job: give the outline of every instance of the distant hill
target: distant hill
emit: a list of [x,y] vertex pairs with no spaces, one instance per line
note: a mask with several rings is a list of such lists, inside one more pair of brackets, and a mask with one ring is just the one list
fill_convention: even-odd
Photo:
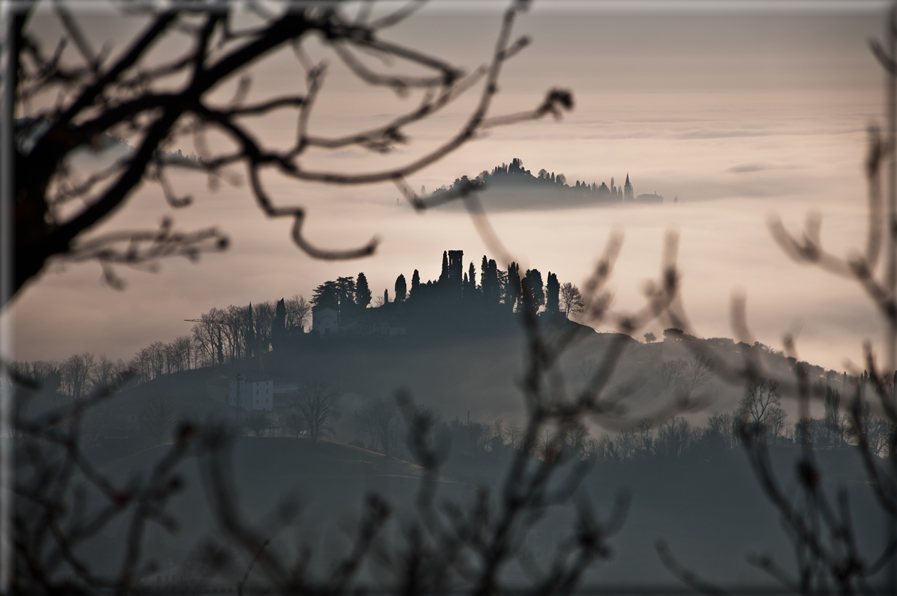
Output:
[[[547,209],[626,204],[663,204],[663,196],[656,194],[643,194],[636,196],[628,175],[623,186],[616,186],[612,177],[610,184],[581,181],[568,182],[565,176],[543,169],[535,174],[524,168],[521,160],[516,158],[509,163],[494,167],[491,171],[483,171],[474,178],[464,176],[455,180],[452,184],[442,186],[426,198],[437,200],[443,195],[448,196],[463,189],[481,190],[480,198],[485,206],[492,211],[528,209]],[[460,201],[451,201],[442,208],[463,208]]]
[[[488,423],[500,417],[507,422],[520,421],[526,412],[519,387],[525,364],[526,337],[518,323],[493,328],[389,337],[317,337],[309,333],[278,350],[263,354],[264,374],[291,383],[318,382],[366,398],[391,399],[399,388],[407,389],[418,404],[432,409],[446,420],[471,418]],[[626,337],[624,352],[604,394],[627,394],[626,402],[632,412],[650,414],[674,399],[669,390],[665,390],[659,371],[663,362],[694,357],[689,343],[695,343],[731,363],[740,362],[749,350],[756,350],[778,378],[791,378],[794,363],[782,354],[760,344],[753,347],[725,338],[702,339],[672,334],[664,340],[648,344]],[[259,359],[169,374],[125,390],[117,400],[135,404],[147,396],[164,393],[173,396],[183,416],[198,420],[219,417],[221,405],[206,397],[206,383],[216,378],[259,371]],[[579,330],[578,339],[559,361],[569,393],[578,390],[616,343],[617,334],[596,332],[589,327],[567,322]],[[728,412],[736,409],[744,388],[716,379],[695,390],[708,399],[709,412]],[[850,383],[835,372],[807,364],[810,383]],[[338,438],[346,443],[354,439],[354,431],[343,423]],[[561,328],[547,324],[544,331],[548,337]],[[789,412],[788,424],[796,422],[796,410]],[[708,415],[704,412],[694,414],[698,422]],[[518,315],[509,315],[509,322],[516,323]],[[785,400],[786,409],[795,406],[791,400]]]

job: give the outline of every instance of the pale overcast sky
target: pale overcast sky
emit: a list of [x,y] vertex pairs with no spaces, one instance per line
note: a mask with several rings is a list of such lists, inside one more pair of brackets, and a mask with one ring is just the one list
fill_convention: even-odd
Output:
[[[829,368],[843,369],[845,357],[859,362],[864,336],[879,344],[881,326],[870,303],[854,285],[789,261],[773,244],[764,221],[774,211],[796,230],[809,208],[824,214],[824,239],[840,254],[862,245],[866,127],[881,114],[883,76],[868,48],[869,38],[883,35],[883,3],[562,3],[541,3],[520,21],[516,33],[531,35],[534,42],[505,68],[493,114],[535,107],[550,87],[570,88],[576,96],[576,110],[558,123],[549,119],[493,131],[411,178],[412,187],[432,189],[518,157],[534,172],[544,168],[575,180],[621,184],[628,173],[637,193],[656,192],[679,205],[501,212],[491,222],[512,254],[527,266],[557,273],[562,282],[582,283],[612,229],[623,229],[627,235],[614,283],[620,309],[636,309],[644,280],[657,274],[664,230],[679,229],[684,303],[700,336],[729,336],[728,305],[734,287],[747,293],[749,321],[759,339],[778,348],[783,331],[797,332],[801,357]],[[342,188],[301,184],[271,175],[264,179],[277,202],[308,206],[308,238],[324,247],[358,246],[376,234],[384,239],[376,257],[337,264],[311,260],[290,242],[288,221],[266,221],[243,186],[209,190],[204,178],[184,174],[173,177],[178,189],[197,199],[192,207],[172,213],[156,186],[145,185],[103,229],[153,226],[167,214],[185,231],[213,224],[231,236],[231,250],[193,263],[166,260],[156,274],[120,269],[129,286],[121,293],[103,285],[97,264],[54,266],[20,295],[13,308],[16,359],[61,359],[85,350],[127,360],[144,345],[191,333],[190,320],[213,308],[304,295],[326,280],[365,271],[376,296],[418,268],[424,280],[438,277],[443,249],[459,249],[478,266],[487,250],[465,215],[447,210],[418,215],[396,201],[400,193],[390,185]],[[488,57],[501,19],[498,10],[442,3],[422,11],[389,36],[473,69]],[[335,59],[311,128],[317,134],[364,128],[413,105],[418,96],[399,98],[388,92],[374,92],[350,78]],[[351,149],[306,162],[327,169],[366,171],[412,159],[457,129],[474,100],[473,94],[424,126],[412,128],[413,141],[384,159]],[[302,72],[289,53],[258,66],[252,94],[303,90]],[[134,24],[96,12],[79,14],[97,47],[111,34],[118,49]],[[291,142],[295,118],[260,120],[258,136],[275,145]],[[50,41],[57,25],[43,15],[32,26]],[[189,139],[182,139],[172,148],[194,151]],[[309,54],[318,59],[327,53],[311,43]]]

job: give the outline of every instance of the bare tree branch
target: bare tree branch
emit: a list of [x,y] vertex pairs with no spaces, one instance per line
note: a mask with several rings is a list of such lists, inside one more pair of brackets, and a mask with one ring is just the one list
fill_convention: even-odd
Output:
[[[71,70],[59,66],[65,45],[61,42],[52,56],[45,56],[25,28],[17,52],[30,58],[35,67],[22,70],[15,86],[29,97],[46,92],[59,81],[65,89],[55,110],[37,113],[43,128],[27,151],[20,151],[17,160],[17,225],[14,294],[42,271],[50,258],[84,260],[90,253],[78,249],[81,236],[105,220],[125,202],[145,177],[156,179],[172,206],[187,205],[165,176],[166,167],[188,167],[207,172],[213,185],[223,168],[238,161],[246,164],[255,201],[269,217],[293,217],[292,236],[298,247],[315,258],[334,259],[355,258],[373,253],[376,239],[357,249],[324,251],[303,238],[304,208],[275,206],[262,187],[259,170],[272,167],[285,176],[301,181],[355,185],[402,179],[438,161],[489,127],[538,118],[573,108],[570,93],[552,91],[536,111],[490,120],[487,116],[503,64],[527,44],[525,38],[510,42],[512,22],[526,4],[517,2],[506,11],[489,66],[463,78],[459,68],[417,50],[378,38],[378,32],[407,18],[421,3],[414,3],[371,23],[365,16],[353,24],[335,7],[300,6],[274,14],[252,4],[262,22],[258,27],[237,32],[230,30],[230,7],[198,7],[189,19],[174,9],[150,16],[148,25],[119,56],[107,63],[103,53],[97,54],[63,4],[56,3],[57,15],[88,68]],[[308,65],[300,44],[313,33],[320,33],[362,82],[401,89],[421,87],[427,90],[419,107],[381,127],[331,140],[308,134],[314,99],[323,84],[323,68]],[[305,168],[298,160],[309,145],[331,150],[354,144],[380,152],[408,139],[404,127],[429,117],[478,83],[484,84],[479,100],[462,129],[439,147],[396,168],[365,173],[323,172]],[[242,104],[250,83],[245,70],[289,43],[308,70],[308,92]],[[142,134],[138,145],[129,156],[104,171],[88,175],[84,183],[68,184],[66,158],[74,151],[127,127]],[[288,109],[298,110],[297,144],[284,154],[265,147],[243,122],[244,118]],[[353,55],[350,48],[369,51],[437,72],[432,76],[417,77],[373,72]],[[191,49],[163,64],[142,64],[147,55],[176,30],[194,38]],[[157,152],[175,137],[192,131],[202,160],[188,162],[161,158]],[[238,151],[212,158],[203,140],[206,125],[220,129],[237,143]],[[239,76],[236,96],[228,107],[213,107],[205,98],[209,91]],[[84,207],[60,223],[55,216],[60,202],[81,199]],[[158,91],[162,81],[172,75],[187,76],[186,85],[176,92]],[[95,252],[110,283],[122,285],[110,267],[109,252]],[[199,253],[186,249],[145,253],[147,258]],[[46,193],[55,184],[58,190],[53,200]],[[196,117],[196,124],[185,126],[181,122]],[[100,193],[92,194],[101,183],[106,183]],[[137,235],[134,244],[146,241]]]

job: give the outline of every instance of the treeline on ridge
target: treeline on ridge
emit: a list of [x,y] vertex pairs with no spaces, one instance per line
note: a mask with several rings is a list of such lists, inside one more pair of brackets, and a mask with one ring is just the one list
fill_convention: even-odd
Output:
[[485,170],[471,180],[467,175],[455,179],[451,185],[444,185],[438,188],[430,196],[436,198],[443,194],[484,189],[492,185],[499,186],[525,187],[555,192],[573,193],[594,199],[597,203],[633,201],[635,197],[627,175],[625,186],[616,186],[612,176],[609,187],[603,180],[600,185],[596,182],[589,183],[577,180],[570,184],[563,173],[556,174],[543,168],[535,174],[524,168],[522,160],[514,157],[510,164],[503,164],[494,167],[491,171]]

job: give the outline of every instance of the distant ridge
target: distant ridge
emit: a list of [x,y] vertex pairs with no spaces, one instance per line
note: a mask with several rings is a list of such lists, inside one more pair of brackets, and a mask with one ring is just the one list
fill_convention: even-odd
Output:
[[571,186],[563,174],[558,174],[542,169],[536,174],[524,168],[521,159],[515,158],[509,163],[494,167],[491,172],[485,170],[471,180],[467,175],[457,179],[450,185],[445,185],[430,194],[429,198],[437,199],[442,195],[457,192],[465,187],[486,190],[484,203],[491,207],[500,209],[576,207],[609,204],[663,204],[663,196],[656,193],[635,195],[628,173],[623,186],[616,186],[612,177],[609,187],[606,182],[592,183],[577,180]]

